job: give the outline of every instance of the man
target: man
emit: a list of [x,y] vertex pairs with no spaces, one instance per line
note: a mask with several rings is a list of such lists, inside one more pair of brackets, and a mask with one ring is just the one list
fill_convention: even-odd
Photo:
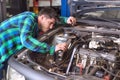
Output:
[[[61,50],[65,51],[67,49],[67,45],[66,43],[62,43],[58,44],[55,46],[53,45],[51,46],[46,43],[38,41],[37,38],[39,33],[44,33],[48,31],[53,28],[55,23],[57,19],[57,15],[53,8],[48,8],[48,7],[41,10],[37,16],[35,13],[34,13],[27,11],[12,17],[0,23],[0,70],[1,68],[0,72],[2,71],[2,67],[4,67],[4,63],[11,55],[16,53],[24,47],[25,47],[33,51],[40,52],[42,54],[46,53],[47,52],[53,55],[55,51]],[[76,19],[73,17],[69,17],[68,19],[64,19],[63,23],[64,22],[66,21],[69,24],[74,24],[76,23]],[[1,76],[3,74],[1,73],[0,73]],[[1,77],[0,79],[1,80]]]

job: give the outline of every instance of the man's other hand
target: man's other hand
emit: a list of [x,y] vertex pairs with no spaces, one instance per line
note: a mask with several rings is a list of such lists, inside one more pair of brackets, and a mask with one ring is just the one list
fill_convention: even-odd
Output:
[[69,24],[74,25],[76,24],[76,18],[71,16],[67,19],[67,23]]

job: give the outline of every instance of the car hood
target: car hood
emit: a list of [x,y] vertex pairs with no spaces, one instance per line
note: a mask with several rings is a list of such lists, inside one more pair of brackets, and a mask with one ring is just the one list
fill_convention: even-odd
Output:
[[71,15],[72,15],[76,16],[77,14],[77,17],[89,12],[102,11],[120,10],[120,0],[68,0],[68,3],[70,7]]

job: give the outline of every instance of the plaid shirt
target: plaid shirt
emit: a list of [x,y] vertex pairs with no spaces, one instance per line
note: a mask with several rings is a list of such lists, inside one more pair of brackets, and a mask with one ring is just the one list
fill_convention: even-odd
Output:
[[45,53],[49,52],[52,56],[53,52],[54,54],[55,46],[51,46],[43,42],[38,41],[36,37],[38,34],[38,30],[39,32],[38,28],[37,15],[35,13],[29,12],[24,12],[22,13],[17,15],[4,21],[5,22],[0,23],[0,65],[10,56],[13,54],[14,54],[18,51],[24,47],[25,47],[33,51],[39,52],[41,53]]

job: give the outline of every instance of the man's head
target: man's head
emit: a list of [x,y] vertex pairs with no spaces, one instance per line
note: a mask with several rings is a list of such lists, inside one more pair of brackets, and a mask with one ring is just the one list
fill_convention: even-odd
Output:
[[40,27],[43,32],[46,32],[54,27],[52,26],[54,25],[57,18],[57,14],[53,8],[47,7],[45,8],[44,8],[39,12],[38,17],[38,23]]

